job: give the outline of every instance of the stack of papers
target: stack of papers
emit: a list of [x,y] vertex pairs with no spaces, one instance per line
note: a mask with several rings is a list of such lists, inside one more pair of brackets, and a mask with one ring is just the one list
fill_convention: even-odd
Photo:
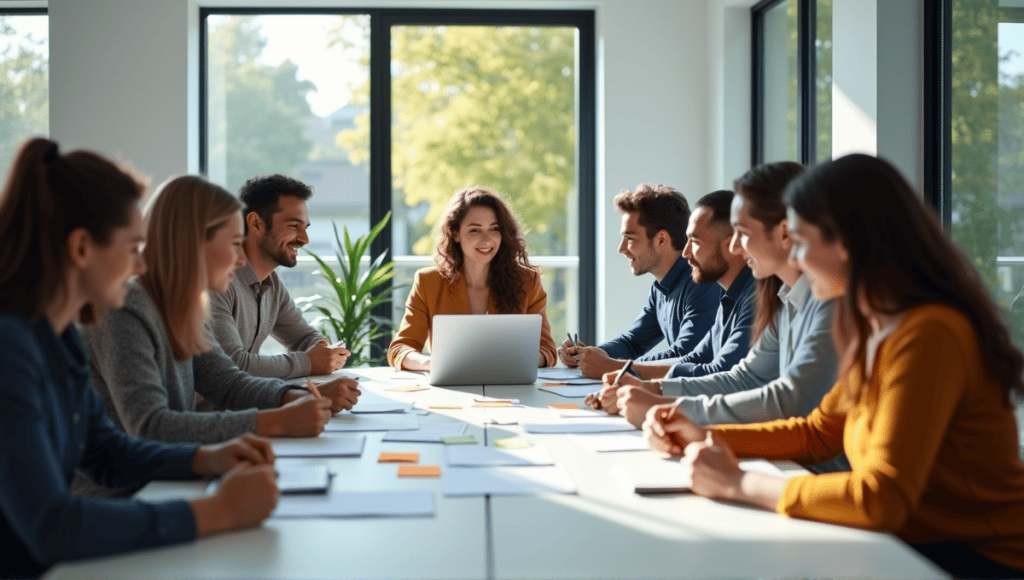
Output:
[[365,443],[366,435],[348,435],[337,433],[324,433],[318,437],[291,439],[272,439],[272,446],[275,456],[280,457],[357,457],[361,456]]
[[582,372],[577,368],[573,369],[569,368],[544,368],[538,370],[538,378],[546,380],[566,380],[583,378]]
[[348,412],[355,414],[397,413],[405,413],[411,411],[414,406],[410,403],[406,403],[395,401],[389,401],[385,402],[360,402]]
[[275,518],[344,518],[367,517],[431,517],[435,515],[433,492],[422,490],[409,491],[360,492],[342,491],[333,491],[324,495],[283,496],[279,499],[277,507],[270,515]]

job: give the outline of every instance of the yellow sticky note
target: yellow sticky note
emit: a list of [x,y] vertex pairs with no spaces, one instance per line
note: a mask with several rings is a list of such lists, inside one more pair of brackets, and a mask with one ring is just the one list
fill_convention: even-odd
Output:
[[579,405],[573,404],[550,404],[546,407],[553,409],[560,409],[573,410],[580,409]]
[[440,477],[441,473],[441,469],[440,466],[434,465],[426,465],[422,466],[416,465],[400,465],[397,472],[398,477],[418,477],[429,478]]
[[378,463],[417,463],[419,460],[420,454],[417,452],[381,452],[378,458]]
[[473,405],[474,408],[494,408],[511,407],[514,405],[510,402],[502,402],[479,402]]
[[460,405],[430,405],[427,409],[444,410],[461,410],[463,407]]
[[511,449],[531,447],[532,445],[525,437],[513,437],[510,438],[495,440],[495,446],[500,448]]

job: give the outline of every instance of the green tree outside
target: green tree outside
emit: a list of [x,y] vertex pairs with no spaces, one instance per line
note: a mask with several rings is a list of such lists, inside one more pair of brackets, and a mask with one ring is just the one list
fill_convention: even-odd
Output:
[[0,43],[9,44],[0,54],[0,109],[0,176],[6,176],[21,141],[31,136],[48,134],[49,107],[48,102],[48,41],[27,36],[17,30],[16,23],[19,19],[32,18],[46,18],[45,15],[36,16],[0,17]]
[[[311,82],[297,80],[297,66],[289,59],[274,67],[258,60],[266,43],[254,16],[233,16],[211,17],[211,22],[219,21],[210,34],[209,51],[210,82],[208,110],[210,121],[209,158],[211,167],[222,166],[224,186],[231,191],[236,191],[248,177],[276,172],[294,176],[296,166],[309,158],[313,146],[306,134],[306,120],[312,113],[305,95],[316,88]],[[210,176],[217,180],[216,170]]]

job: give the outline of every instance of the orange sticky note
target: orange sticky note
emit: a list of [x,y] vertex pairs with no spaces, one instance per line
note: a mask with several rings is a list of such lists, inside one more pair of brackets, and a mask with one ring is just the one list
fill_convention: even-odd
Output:
[[419,460],[420,454],[417,452],[381,452],[378,458],[378,463],[417,463]]
[[567,386],[570,384],[566,382],[546,382],[541,385],[547,387],[563,386]]
[[398,392],[416,392],[426,390],[429,388],[424,386],[418,385],[412,385],[408,386],[389,388],[383,390]]
[[432,478],[441,476],[441,470],[440,466],[434,465],[426,465],[422,466],[416,465],[400,465],[397,472],[398,477],[415,477]]
[[511,407],[514,405],[510,402],[479,402],[473,405],[474,408],[494,408]]
[[571,409],[573,410],[582,408],[575,404],[550,404],[546,407],[553,409]]
[[461,405],[430,405],[427,409],[446,410],[459,410],[463,408]]

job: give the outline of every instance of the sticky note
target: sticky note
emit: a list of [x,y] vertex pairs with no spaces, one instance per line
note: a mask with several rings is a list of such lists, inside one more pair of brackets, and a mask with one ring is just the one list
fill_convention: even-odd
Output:
[[394,462],[399,463],[418,463],[420,455],[418,452],[381,452],[378,458],[378,463],[390,463]]
[[442,410],[459,410],[463,408],[461,405],[430,405],[427,409]]
[[459,435],[457,436],[446,436],[440,438],[441,442],[446,445],[469,444],[476,444],[477,441],[473,435]]
[[397,472],[398,477],[417,477],[432,478],[441,476],[441,468],[437,465],[400,465]]
[[429,388],[421,385],[411,385],[409,386],[395,387],[389,388],[383,390],[398,392],[416,392],[426,390]]
[[510,402],[479,402],[473,405],[474,408],[494,408],[511,407],[514,405]]
[[500,448],[509,449],[513,449],[531,447],[532,445],[525,437],[513,437],[510,438],[495,440],[495,446]]
[[570,409],[575,410],[582,408],[577,405],[573,404],[548,404],[547,407],[553,409]]

